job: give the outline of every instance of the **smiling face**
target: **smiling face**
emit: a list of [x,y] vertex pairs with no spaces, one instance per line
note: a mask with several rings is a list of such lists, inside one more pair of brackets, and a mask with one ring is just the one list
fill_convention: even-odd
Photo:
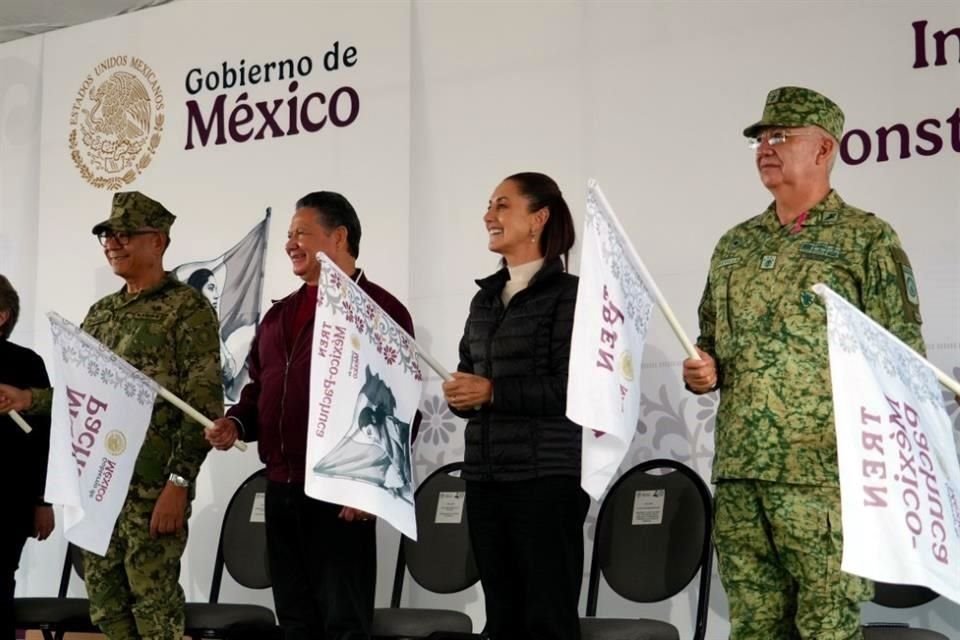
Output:
[[543,257],[539,245],[539,237],[550,212],[545,208],[530,212],[530,200],[520,192],[518,184],[511,180],[505,180],[499,184],[490,199],[487,210],[483,217],[488,236],[488,249],[503,256],[509,265],[523,264]]
[[152,272],[161,261],[165,242],[163,234],[158,231],[149,229],[144,229],[127,233],[107,234],[103,241],[103,250],[108,263],[115,274],[127,280],[134,280]]
[[317,252],[323,251],[336,263],[346,246],[346,233],[344,228],[329,229],[322,224],[317,211],[310,207],[305,207],[297,209],[291,220],[285,249],[290,260],[294,274],[313,286],[318,283],[320,274],[320,264],[316,258]]

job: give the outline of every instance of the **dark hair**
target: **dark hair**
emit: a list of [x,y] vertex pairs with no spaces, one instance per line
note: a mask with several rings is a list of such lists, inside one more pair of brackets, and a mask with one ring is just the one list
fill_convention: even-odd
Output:
[[348,200],[341,194],[330,191],[311,192],[298,200],[295,208],[313,208],[319,213],[319,219],[321,224],[331,230],[341,226],[346,227],[347,235],[348,251],[353,258],[358,258],[361,235],[361,225],[356,212]]
[[199,268],[190,274],[186,281],[188,285],[199,291],[202,290],[209,278],[213,276],[213,272],[209,269],[205,268]]
[[512,175],[505,179],[517,184],[520,193],[529,200],[529,211],[534,212],[546,206],[550,213],[539,240],[539,247],[546,262],[562,255],[566,270],[570,251],[574,244],[576,235],[572,215],[557,183],[550,177],[538,172],[520,172]]
[[6,341],[10,336],[18,320],[20,308],[19,297],[9,280],[4,276],[0,274],[0,311],[10,311],[10,316],[0,329],[0,341]]

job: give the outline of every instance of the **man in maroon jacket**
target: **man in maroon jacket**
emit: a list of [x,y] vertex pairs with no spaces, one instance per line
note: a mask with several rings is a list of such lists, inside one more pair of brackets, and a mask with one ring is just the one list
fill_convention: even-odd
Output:
[[338,193],[323,191],[308,194],[299,200],[289,228],[286,248],[294,273],[306,283],[270,308],[259,325],[248,359],[250,381],[242,390],[239,402],[207,432],[207,439],[218,449],[229,449],[237,438],[258,442],[259,454],[267,469],[266,524],[268,554],[276,612],[287,640],[349,640],[370,638],[376,581],[375,518],[361,510],[306,498],[304,490],[312,338],[320,265],[314,256],[322,250],[403,328],[413,335],[412,319],[404,306],[390,293],[367,279],[362,269],[356,269],[362,225],[349,201]]

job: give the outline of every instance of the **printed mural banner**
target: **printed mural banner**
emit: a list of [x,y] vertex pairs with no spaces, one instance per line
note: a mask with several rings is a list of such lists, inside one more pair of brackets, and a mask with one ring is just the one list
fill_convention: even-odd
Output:
[[582,465],[581,482],[585,491],[595,499],[599,499],[611,482],[630,446],[638,421],[641,401],[640,382],[640,364],[654,301],[639,271],[628,257],[629,240],[619,232],[614,212],[607,208],[599,187],[592,181],[588,188],[579,284],[569,366],[566,416],[583,427]]
[[819,283],[814,289],[824,299],[827,310],[830,361],[841,487],[844,541],[842,570],[882,582],[923,585],[960,604],[960,467],[950,421],[936,377],[923,358],[828,287]]
[[190,285],[202,293],[212,305],[218,316],[223,384],[226,404],[231,405],[238,401],[240,392],[249,379],[246,361],[260,316],[264,274],[264,265],[271,211],[268,207],[265,217],[241,240],[222,255],[208,260],[185,263],[175,268],[172,273],[175,278]]
[[[44,34],[38,84],[27,92],[37,95],[37,140],[30,143],[36,166],[27,245],[36,249],[34,238],[51,233],[71,249],[39,263],[26,274],[35,283],[32,309],[56,309],[69,318],[81,318],[92,301],[116,290],[117,280],[90,230],[109,215],[114,191],[138,190],[160,202],[176,216],[164,261],[186,283],[193,271],[205,269],[213,273],[211,297],[218,295],[224,387],[230,404],[248,379],[243,367],[263,299],[281,299],[288,291],[289,259],[276,240],[277,224],[284,236],[297,200],[322,188],[344,194],[361,215],[365,228],[377,231],[363,238],[365,266],[382,274],[384,287],[404,295],[409,283],[408,242],[398,242],[410,228],[410,2],[347,3],[257,2],[225,0],[182,7],[172,4]],[[42,338],[35,348],[44,354],[50,347],[42,315]],[[230,30],[209,29],[229,15]],[[261,226],[268,203],[276,213]],[[64,271],[72,273],[70,287],[61,286]],[[25,109],[18,102],[6,111],[17,114]],[[268,226],[273,247],[264,251]]]
[[382,517],[402,533],[413,540],[417,538],[411,454],[411,426],[419,403],[423,380],[416,353],[409,335],[354,282],[324,255],[318,254],[321,265],[312,350],[310,406],[307,439],[305,492],[310,497],[359,509]]
[[69,542],[99,555],[106,554],[117,518],[124,503],[135,464],[149,425],[158,388],[157,384],[86,333],[55,313],[49,313],[49,318],[54,344],[54,365],[58,382],[54,390],[51,418],[51,434],[45,495],[46,502],[63,505],[65,537]]

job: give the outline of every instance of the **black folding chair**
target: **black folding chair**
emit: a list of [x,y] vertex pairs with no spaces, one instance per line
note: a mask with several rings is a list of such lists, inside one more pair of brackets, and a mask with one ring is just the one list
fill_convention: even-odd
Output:
[[81,550],[73,545],[68,543],[57,597],[36,597],[16,598],[14,602],[14,617],[18,628],[30,630],[36,629],[41,631],[45,640],[61,640],[67,632],[98,632],[97,628],[89,619],[89,601],[85,598],[70,598],[66,596],[71,576],[74,571],[82,581],[84,576]]
[[375,609],[372,634],[376,638],[410,639],[417,638],[449,639],[458,638],[479,638],[472,631],[472,621],[464,612],[450,610],[399,608],[405,574],[407,569],[416,583],[428,591],[444,594],[454,593],[467,589],[478,582],[479,574],[470,542],[465,508],[447,513],[438,513],[438,506],[451,504],[464,505],[465,481],[455,474],[461,470],[463,464],[458,462],[441,467],[428,476],[416,491],[415,497],[418,540],[415,542],[403,536],[400,542],[390,608]]
[[596,617],[600,577],[620,596],[638,603],[658,602],[672,597],[685,589],[700,572],[694,640],[703,640],[706,632],[713,551],[711,539],[712,523],[712,497],[707,486],[697,473],[684,464],[671,460],[659,459],[641,463],[628,471],[611,487],[600,508],[591,563],[586,617],[581,619],[582,640],[679,640],[679,632],[673,625],[653,619],[613,619]]
[[[875,594],[872,602],[885,607],[901,609],[919,606],[927,603],[937,598],[938,594],[928,588],[914,585],[901,585],[878,582],[875,585]],[[935,631],[910,627],[905,623],[869,623],[864,625],[864,640],[948,640],[947,636]]]
[[264,606],[245,604],[225,604],[218,602],[224,570],[239,584],[250,589],[264,589],[272,586],[267,558],[265,523],[251,517],[256,499],[264,500],[267,482],[265,469],[261,469],[246,479],[235,492],[226,509],[221,529],[208,603],[186,603],[186,634],[193,639],[254,637],[264,639],[277,635],[276,621],[272,610]]

